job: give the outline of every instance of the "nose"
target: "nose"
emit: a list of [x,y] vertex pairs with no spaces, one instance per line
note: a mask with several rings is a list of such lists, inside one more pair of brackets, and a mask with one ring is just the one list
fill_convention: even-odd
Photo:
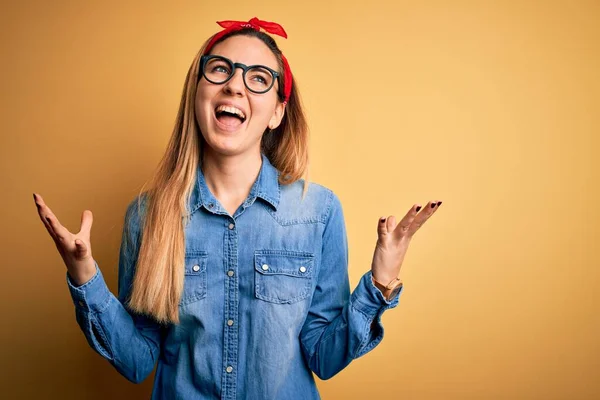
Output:
[[245,86],[243,80],[243,70],[240,68],[236,68],[233,75],[224,85],[223,89],[227,94],[232,95],[242,95],[245,91]]

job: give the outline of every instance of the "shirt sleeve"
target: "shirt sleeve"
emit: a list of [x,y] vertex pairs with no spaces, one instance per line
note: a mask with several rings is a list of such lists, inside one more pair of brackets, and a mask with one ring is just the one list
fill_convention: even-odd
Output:
[[127,208],[119,255],[118,298],[109,291],[99,267],[96,262],[96,274],[87,282],[79,286],[75,284],[67,273],[67,283],[75,308],[76,320],[92,349],[108,360],[124,377],[135,383],[142,382],[153,370],[160,352],[161,325],[148,317],[133,313],[125,304],[130,292],[134,269],[139,249],[140,225],[136,199]]
[[348,244],[343,211],[339,198],[331,191],[328,203],[329,212],[323,233],[321,263],[316,285],[308,315],[301,332],[301,341],[303,353],[312,371],[321,379],[329,379],[348,365],[352,360],[365,354],[377,346],[383,337],[384,331],[381,318],[384,311],[397,306],[403,286],[392,299],[386,300],[381,291],[373,284],[370,270],[363,275],[354,291],[350,293],[348,270]]

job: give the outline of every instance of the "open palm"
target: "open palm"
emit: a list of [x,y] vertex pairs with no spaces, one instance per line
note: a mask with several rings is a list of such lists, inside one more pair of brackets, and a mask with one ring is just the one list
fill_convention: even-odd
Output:
[[378,237],[371,267],[373,278],[377,281],[385,285],[398,277],[400,270],[411,240],[414,235],[429,218],[438,210],[439,206],[443,202],[430,202],[419,212],[421,207],[415,204],[401,220],[396,225],[396,218],[392,215],[387,218],[380,218],[378,225]]
[[95,274],[95,262],[92,256],[90,237],[93,220],[93,213],[89,210],[84,210],[82,215],[80,231],[75,234],[72,233],[61,224],[56,216],[46,204],[41,196],[34,193],[33,195],[40,218],[54,242],[66,266],[70,276],[76,284],[80,285],[86,282]]

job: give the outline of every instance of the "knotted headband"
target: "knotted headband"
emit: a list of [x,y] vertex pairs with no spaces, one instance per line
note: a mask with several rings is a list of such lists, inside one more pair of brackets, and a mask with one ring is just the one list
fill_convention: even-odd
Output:
[[[263,21],[255,17],[247,21],[217,21],[218,24],[225,29],[222,31],[215,34],[208,44],[205,50],[205,54],[207,54],[216,42],[222,37],[228,33],[246,28],[251,28],[259,31],[262,27],[266,32],[287,38],[287,34],[281,25],[273,22]],[[288,102],[291,93],[292,85],[292,74],[287,60],[283,54],[281,54],[284,70],[284,104]]]

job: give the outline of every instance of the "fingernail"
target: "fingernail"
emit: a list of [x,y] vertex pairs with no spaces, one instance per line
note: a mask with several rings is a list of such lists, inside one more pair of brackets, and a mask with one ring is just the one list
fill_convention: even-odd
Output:
[[431,208],[433,208],[437,205],[436,204],[435,202],[431,204]]
[[437,203],[438,208],[442,203],[442,201],[441,201]]
[[380,220],[380,222],[384,222],[386,218],[385,217],[381,217]]
[[419,205],[416,209],[416,212],[419,212],[420,211],[422,207],[420,206]]

